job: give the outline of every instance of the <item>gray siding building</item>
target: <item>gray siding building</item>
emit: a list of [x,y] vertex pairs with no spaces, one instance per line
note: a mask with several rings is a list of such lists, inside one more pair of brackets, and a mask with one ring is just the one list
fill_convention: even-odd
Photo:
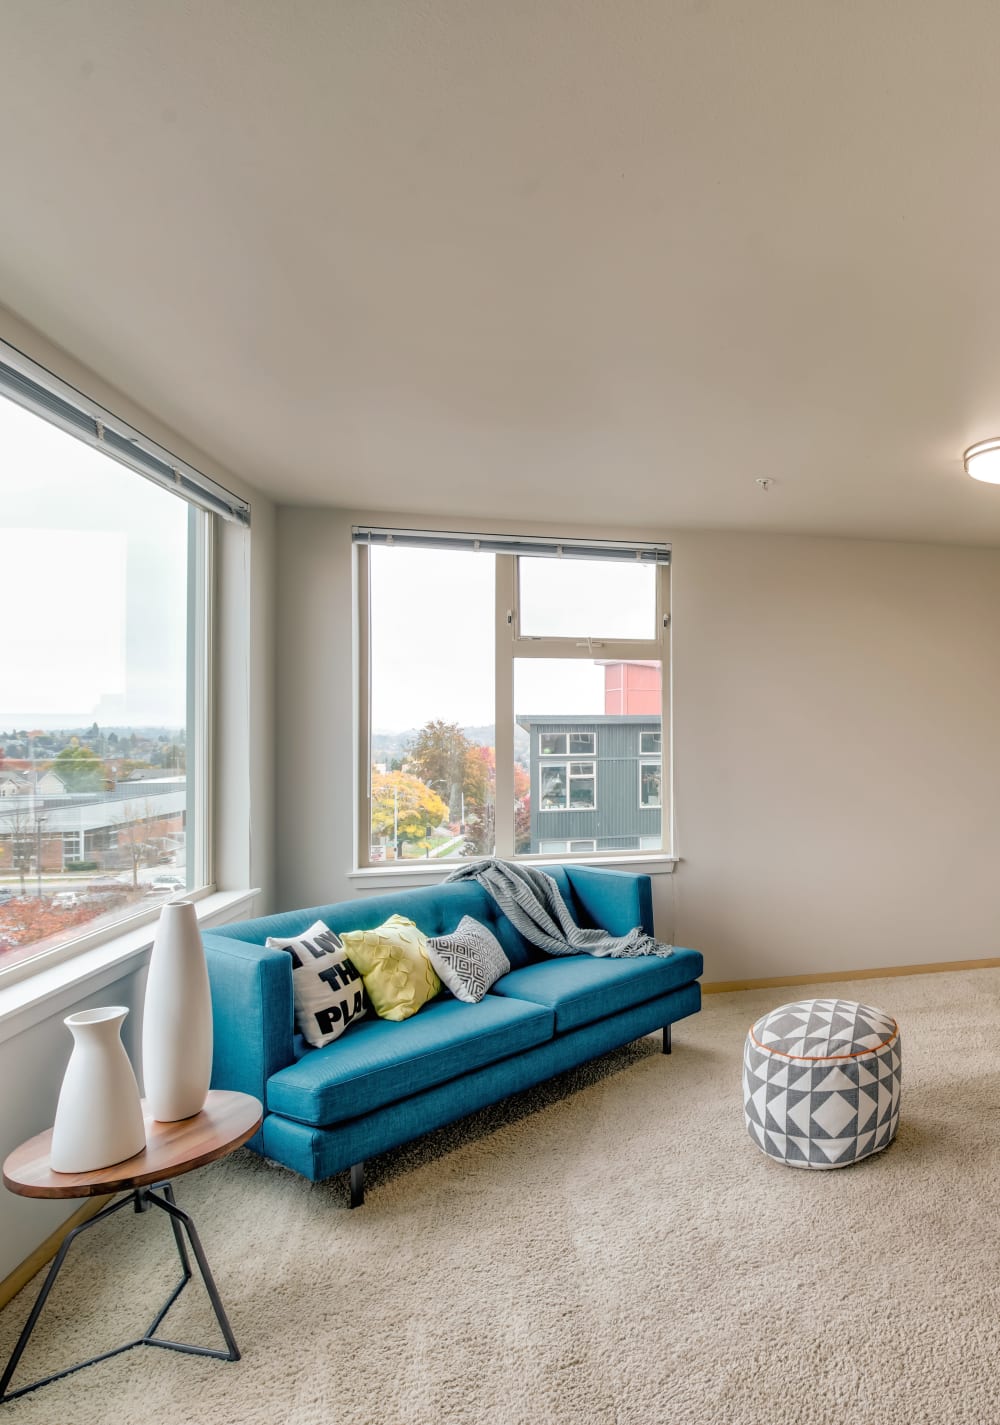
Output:
[[557,854],[603,850],[638,851],[662,848],[661,770],[662,766],[661,718],[651,715],[526,716],[517,717],[518,725],[530,735],[530,853]]

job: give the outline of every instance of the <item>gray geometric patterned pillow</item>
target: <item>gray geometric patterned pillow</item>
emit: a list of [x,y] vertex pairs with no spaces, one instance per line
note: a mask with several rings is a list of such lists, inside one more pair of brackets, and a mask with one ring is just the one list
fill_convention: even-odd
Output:
[[427,955],[440,978],[457,999],[467,1003],[478,1003],[494,983],[511,969],[510,962],[496,938],[489,929],[469,916],[465,916],[454,931],[450,934],[428,939],[426,943]]

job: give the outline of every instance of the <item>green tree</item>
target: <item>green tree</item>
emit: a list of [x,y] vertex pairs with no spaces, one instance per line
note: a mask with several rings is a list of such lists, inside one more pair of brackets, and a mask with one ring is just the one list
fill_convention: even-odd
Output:
[[99,756],[89,748],[72,744],[62,750],[50,764],[50,769],[58,775],[68,791],[77,792],[101,791],[108,785],[108,776],[103,763]]
[[445,821],[448,815],[448,808],[441,798],[428,786],[417,778],[402,772],[385,773],[372,773],[372,836],[391,841],[395,835],[397,843],[424,841],[435,828]]
[[447,802],[449,820],[459,820],[467,769],[467,755],[472,745],[457,724],[432,719],[422,727],[409,751],[408,762],[422,781],[436,791]]

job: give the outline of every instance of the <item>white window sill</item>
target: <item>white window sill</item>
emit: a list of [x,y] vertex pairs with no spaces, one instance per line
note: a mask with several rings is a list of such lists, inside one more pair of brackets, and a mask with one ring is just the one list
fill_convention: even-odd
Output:
[[[146,964],[157,925],[155,920],[129,930],[102,943],[0,988],[0,1043],[63,1010],[67,1012],[82,999]],[[239,919],[249,912],[258,889],[213,892],[196,902],[198,920],[202,929]]]
[[[441,882],[462,863],[427,861],[413,863],[393,863],[354,870],[347,873],[349,880],[363,890],[407,889]],[[543,870],[550,865],[581,865],[653,875],[672,874],[679,861],[677,857],[654,854],[573,858],[568,855],[546,859],[527,859],[516,864],[531,865]]]

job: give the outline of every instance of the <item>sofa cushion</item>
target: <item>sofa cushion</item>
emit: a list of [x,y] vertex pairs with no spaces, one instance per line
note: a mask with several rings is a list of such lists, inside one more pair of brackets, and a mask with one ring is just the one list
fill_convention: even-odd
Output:
[[556,1033],[565,1032],[664,994],[694,980],[702,973],[703,961],[700,952],[678,948],[668,957],[640,956],[629,958],[596,957],[584,954],[564,957],[548,957],[543,961],[515,970],[495,983],[487,999],[496,996],[517,998],[548,1007],[554,1011]]
[[477,1004],[465,1004],[451,997],[433,1001],[416,1016],[399,1023],[373,1018],[352,1025],[336,1043],[307,1053],[296,1063],[272,1075],[267,1088],[267,1109],[315,1126],[330,1125],[371,1111],[550,1040],[555,1028],[552,1010],[525,1000],[488,995]]

